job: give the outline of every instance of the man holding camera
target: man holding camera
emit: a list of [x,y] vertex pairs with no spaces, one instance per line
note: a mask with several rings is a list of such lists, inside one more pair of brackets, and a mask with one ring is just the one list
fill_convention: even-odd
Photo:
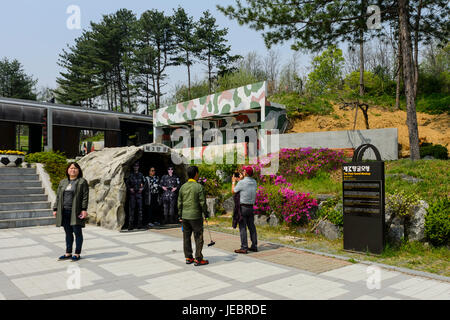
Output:
[[[257,185],[256,181],[252,178],[253,174],[253,169],[249,166],[243,168],[243,172],[240,178],[233,176],[232,179],[232,186],[231,190],[233,194],[240,192],[240,206],[241,218],[239,222],[239,226],[241,243],[241,248],[236,250],[235,253],[239,253],[246,254],[249,250],[257,253],[257,234],[254,222],[254,218],[253,205],[255,205]],[[248,227],[252,244],[250,248],[248,247],[247,234],[247,227]]]

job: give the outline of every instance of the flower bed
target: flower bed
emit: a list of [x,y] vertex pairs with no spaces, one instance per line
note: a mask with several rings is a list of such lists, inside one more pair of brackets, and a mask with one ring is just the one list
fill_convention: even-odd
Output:
[[5,166],[9,166],[7,167],[14,166],[18,166],[24,161],[25,153],[20,151],[12,150],[0,150],[0,167]]
[[[257,191],[256,202],[254,208],[255,214],[264,215],[269,215],[273,213],[281,220],[290,225],[301,225],[307,223],[311,218],[310,214],[313,208],[317,206],[317,200],[312,198],[309,193],[302,193],[292,190],[292,182],[304,179],[310,179],[320,172],[331,172],[337,170],[345,160],[344,152],[340,150],[323,149],[303,148],[298,149],[281,149],[277,154],[271,154],[254,164],[250,165],[254,171],[254,177],[257,181],[259,186]],[[279,169],[277,174],[267,175],[263,175],[263,168],[270,165],[271,158],[278,156],[279,162]]]
[[302,225],[311,220],[310,211],[318,205],[317,200],[312,198],[309,193],[301,193],[284,186],[279,187],[259,186],[257,190],[256,201],[255,200],[254,210],[255,214],[263,215],[267,215],[274,213],[278,219],[283,221],[289,225]]

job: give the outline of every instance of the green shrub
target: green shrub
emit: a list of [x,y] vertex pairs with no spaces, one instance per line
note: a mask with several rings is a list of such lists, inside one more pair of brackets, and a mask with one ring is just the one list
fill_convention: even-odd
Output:
[[[341,204],[342,202],[340,198],[339,197],[335,197],[325,201],[324,201],[320,208],[317,212],[317,217],[321,218],[326,216],[329,221],[334,224],[338,226],[343,226],[343,216],[342,209],[339,209],[338,203]],[[337,206],[338,208],[335,207]]]
[[284,105],[286,108],[287,116],[290,118],[301,118],[305,117],[309,115],[327,115],[332,113],[333,109],[332,105],[327,99],[318,97],[317,96],[309,97],[294,92],[288,93],[281,93],[273,95],[269,97],[270,101]]
[[441,159],[445,160],[448,159],[448,151],[446,147],[439,144],[432,145],[434,144],[428,145],[428,144],[421,147],[420,148],[420,157],[422,158],[429,155],[437,159]]
[[413,207],[419,204],[419,199],[417,195],[412,193],[408,193],[402,190],[394,190],[393,194],[386,194],[385,207],[390,209],[392,213],[391,220],[395,216],[406,217],[411,215]]
[[57,152],[39,152],[37,153],[28,154],[25,158],[25,161],[29,163],[40,163],[44,164],[44,168],[49,175],[52,185],[52,189],[56,192],[60,181],[66,177],[67,159],[63,153]]
[[450,95],[443,93],[435,93],[427,95],[421,95],[417,100],[417,112],[424,112],[429,114],[433,114],[450,113]]
[[67,159],[64,154],[58,151],[54,152],[40,152],[28,154],[25,158],[25,162],[32,163],[41,163],[43,164],[51,162],[63,163],[67,163]]
[[444,197],[431,204],[428,209],[428,212],[425,218],[425,236],[432,244],[436,246],[445,245],[449,245],[450,233],[450,197]]

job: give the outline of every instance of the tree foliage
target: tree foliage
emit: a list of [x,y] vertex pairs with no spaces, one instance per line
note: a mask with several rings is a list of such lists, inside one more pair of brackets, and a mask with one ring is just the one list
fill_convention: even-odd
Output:
[[0,96],[12,98],[36,100],[35,86],[37,82],[33,77],[26,74],[21,64],[18,60],[14,59],[10,61],[5,56],[0,62]]

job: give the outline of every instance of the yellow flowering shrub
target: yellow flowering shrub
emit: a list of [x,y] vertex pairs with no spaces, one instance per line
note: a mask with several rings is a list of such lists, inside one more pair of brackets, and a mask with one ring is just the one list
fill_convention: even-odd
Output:
[[0,150],[0,154],[5,155],[25,155],[25,153],[20,151],[14,150]]

